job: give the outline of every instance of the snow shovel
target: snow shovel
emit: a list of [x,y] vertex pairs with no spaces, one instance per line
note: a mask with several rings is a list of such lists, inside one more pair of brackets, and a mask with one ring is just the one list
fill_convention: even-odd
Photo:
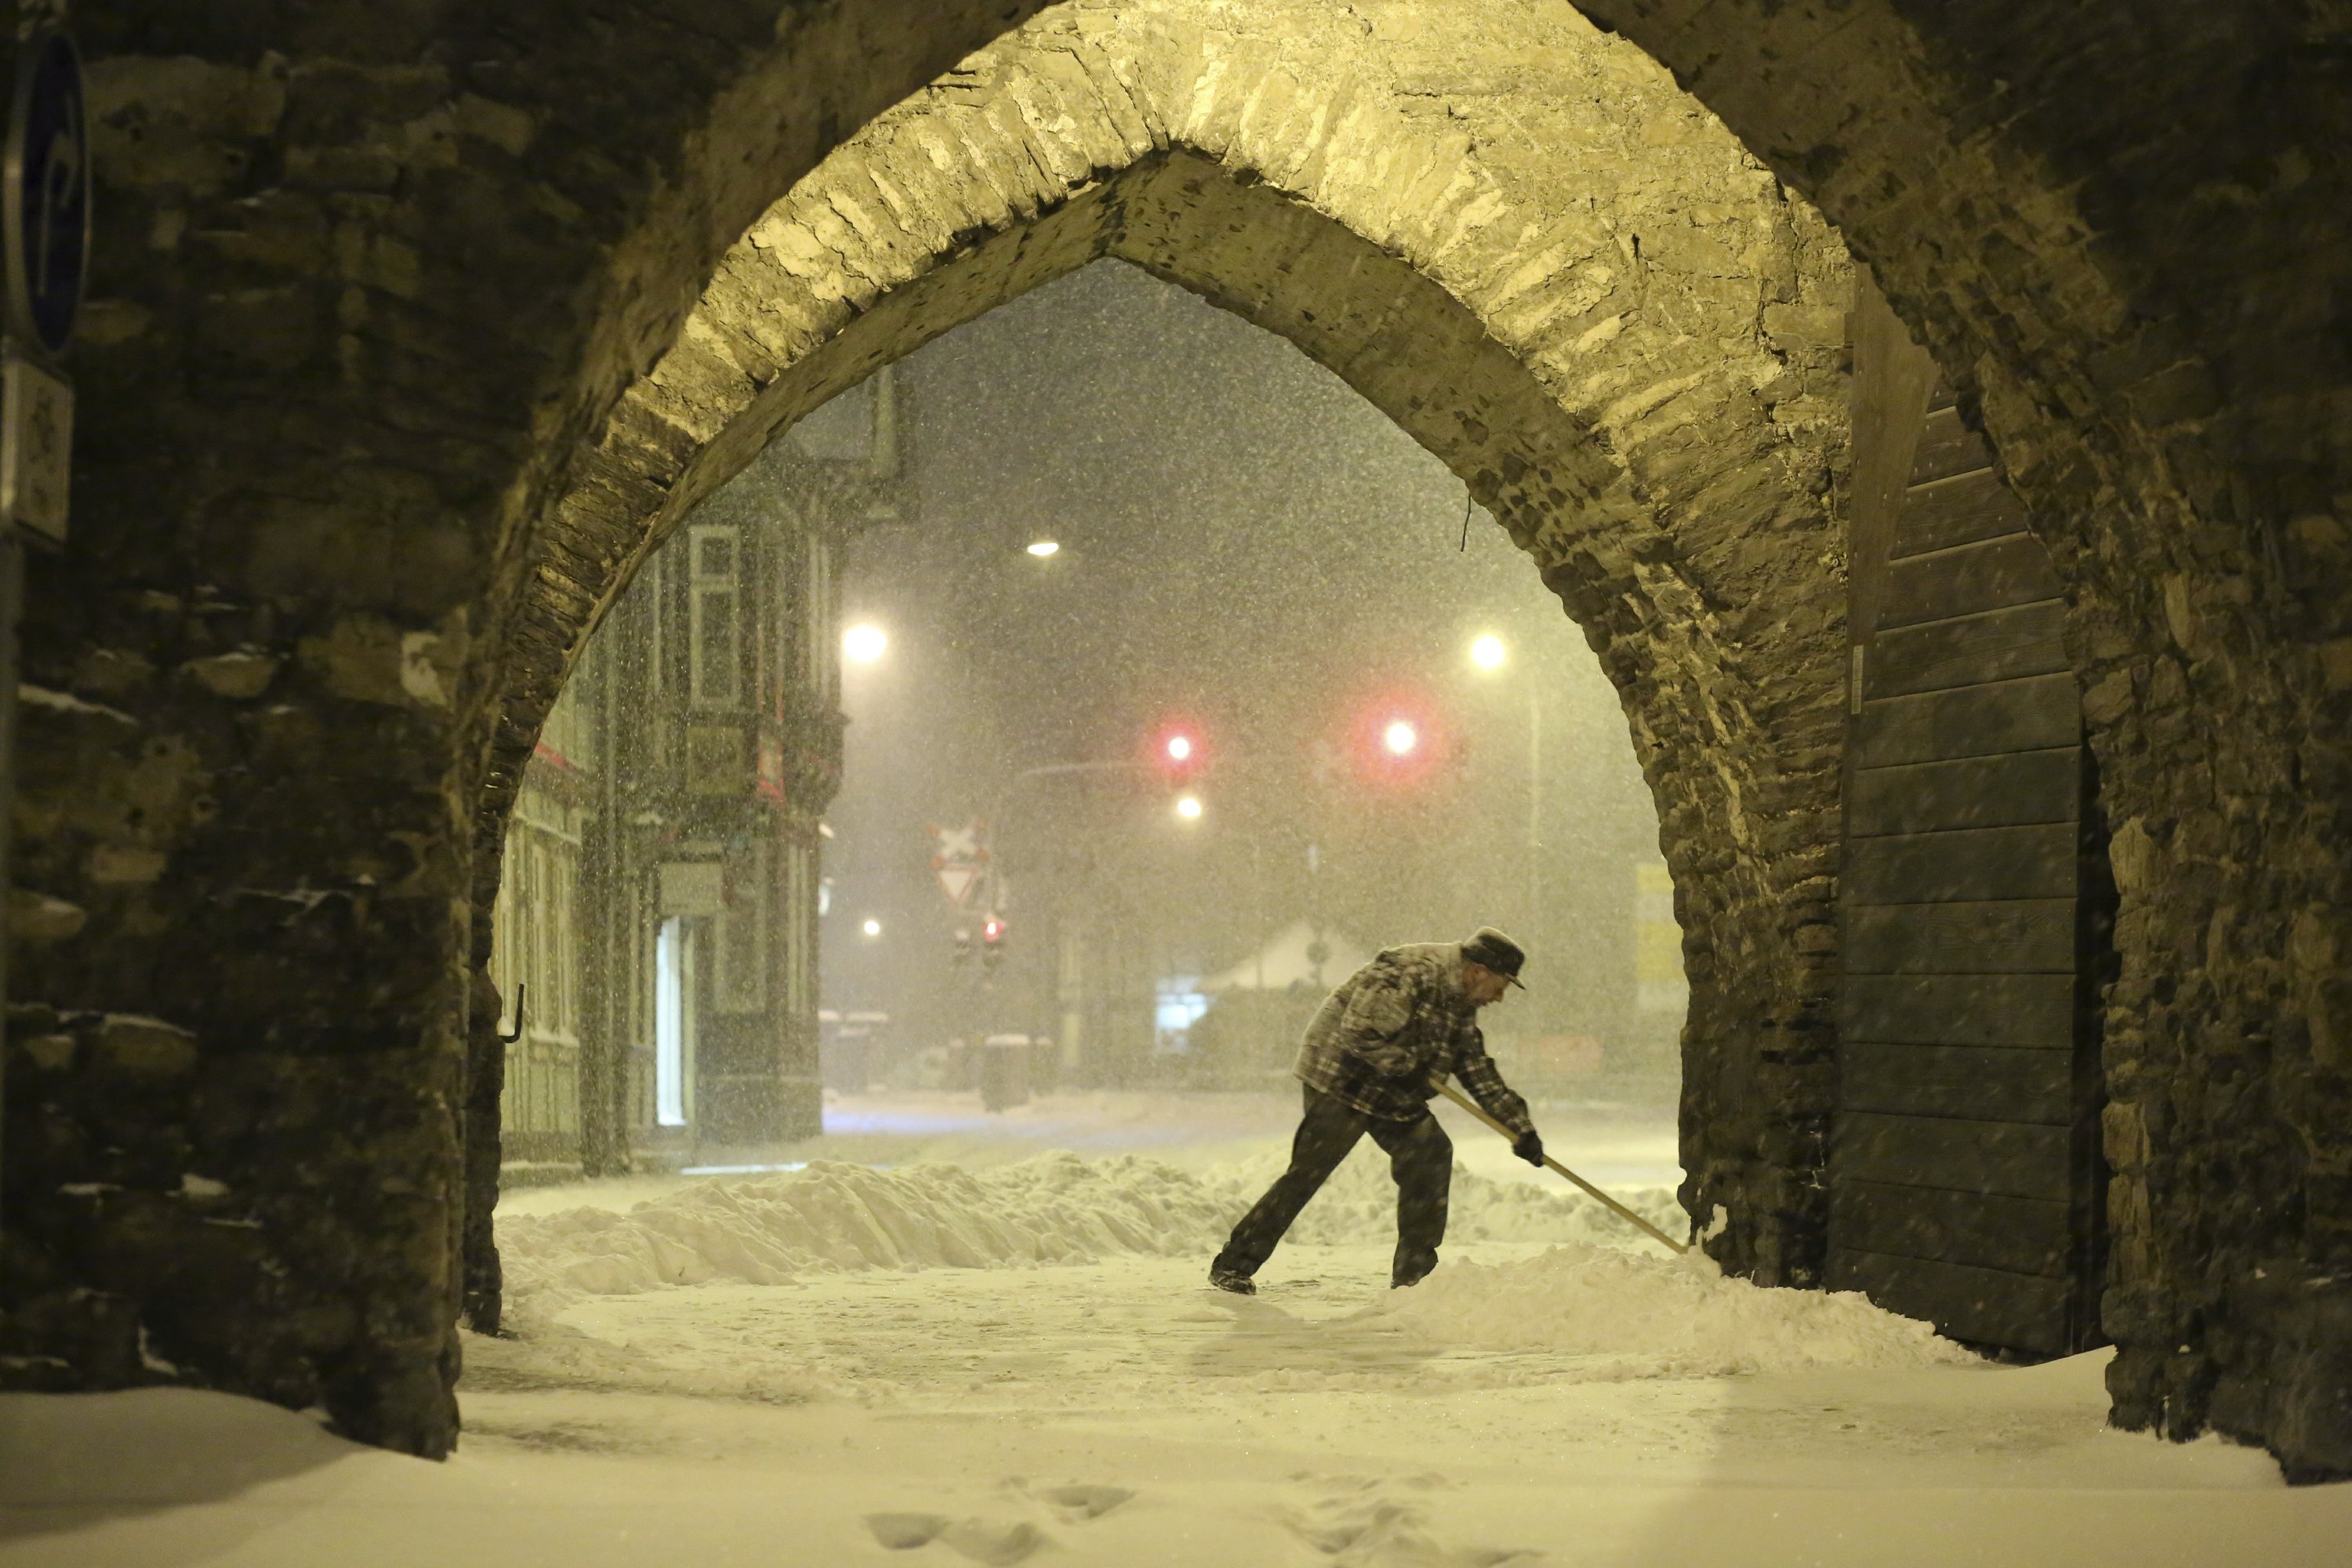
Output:
[[[1659,1241],[1678,1256],[1686,1252],[1686,1245],[1675,1240],[1643,1217],[1546,1153],[1542,1163],[1602,1205]],[[1433,1087],[1504,1138],[1515,1141],[1517,1135],[1466,1096],[1441,1079]]]

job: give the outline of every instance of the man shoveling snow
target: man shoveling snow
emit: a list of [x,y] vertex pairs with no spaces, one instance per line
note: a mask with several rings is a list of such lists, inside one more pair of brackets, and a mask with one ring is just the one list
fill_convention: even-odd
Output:
[[1314,1194],[1367,1131],[1389,1156],[1400,1195],[1391,1286],[1412,1286],[1434,1268],[1446,1222],[1453,1146],[1426,1105],[1446,1075],[1457,1075],[1489,1115],[1512,1131],[1514,1153],[1534,1164],[1543,1163],[1542,1147],[1523,1100],[1505,1084],[1484,1046],[1475,1014],[1519,983],[1524,951],[1498,930],[1483,927],[1467,942],[1407,944],[1385,950],[1332,993],[1309,1024],[1294,1070],[1303,1086],[1304,1110],[1288,1167],[1235,1227],[1210,1270],[1213,1286],[1238,1294],[1254,1294],[1252,1278]]

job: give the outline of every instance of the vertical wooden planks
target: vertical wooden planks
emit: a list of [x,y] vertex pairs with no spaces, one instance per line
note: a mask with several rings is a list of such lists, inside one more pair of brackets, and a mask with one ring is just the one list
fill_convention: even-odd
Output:
[[2060,637],[2063,608],[2049,556],[1919,351],[1865,279],[1853,317],[1856,402],[1849,605],[1854,654],[1846,775],[1840,1106],[1831,1138],[1831,1280],[1973,1342],[2036,1353],[2064,1353],[2095,1341],[2100,1197],[2095,1139],[2098,1095],[2095,1019],[2083,1005],[2081,921],[2086,783],[2079,699]]

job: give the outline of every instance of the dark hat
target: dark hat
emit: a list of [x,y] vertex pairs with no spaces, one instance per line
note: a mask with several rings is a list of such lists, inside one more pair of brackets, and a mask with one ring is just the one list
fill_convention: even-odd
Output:
[[1518,944],[1500,931],[1491,927],[1482,927],[1469,939],[1461,944],[1462,957],[1503,976],[1512,984],[1526,988],[1517,976],[1525,960],[1524,951]]

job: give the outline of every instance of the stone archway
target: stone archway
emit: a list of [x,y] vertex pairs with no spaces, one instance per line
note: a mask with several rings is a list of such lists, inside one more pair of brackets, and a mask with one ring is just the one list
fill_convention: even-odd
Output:
[[[2124,900],[2116,940],[2122,977],[2105,995],[2114,1261],[2104,1316],[2123,1348],[2113,1381],[2120,1420],[2191,1436],[2210,1420],[2337,1468],[2352,1461],[2336,1409],[2352,1375],[2339,1329],[2334,1222],[2348,1156],[2336,1116],[2347,1073],[2339,978],[2348,892],[2331,807],[2347,754],[2345,448],[2319,390],[2352,380],[2320,326],[2343,269],[2340,169],[2296,141],[2326,121],[2327,76],[2308,47],[2327,25],[2213,14],[2192,34],[2153,37],[2100,10],[2032,34],[1888,5],[1843,9],[1602,2],[1588,9],[1665,61],[1755,149],[1851,234],[1990,441],[2058,564]],[[1351,14],[1364,32],[1471,94],[1525,67],[1447,49],[1440,25],[1397,6]],[[1787,1149],[1817,1054],[1769,1051],[1776,1084],[1739,1086],[1784,1118],[1762,1141]],[[2253,327],[2220,303],[2214,280],[2235,277],[2277,304],[2272,323]],[[2137,171],[2160,159],[2200,176],[2185,206]],[[1283,81],[1244,113],[1280,125],[1296,82]],[[2264,1173],[2258,1198],[2210,1175],[2251,1162]],[[1050,16],[1106,31],[1110,8],[1077,6]],[[1553,18],[1531,12],[1509,19],[1518,47]],[[2205,223],[2202,208],[2263,215],[2259,222]],[[1802,1183],[1778,1194],[1786,1213],[1806,1209]],[[1689,1163],[1706,1173],[1723,1152],[1699,1148]],[[1281,59],[1270,26],[1258,52]]]
[[[1833,1046],[1829,944],[1843,669],[1842,542],[1829,501],[1843,444],[1840,352],[1848,270],[1836,239],[1636,51],[1566,16],[1543,34],[1544,64],[1462,121],[1415,107],[1415,77],[1342,16],[1267,47],[1252,23],[1173,6],[1147,14],[1047,15],[866,128],[758,221],[728,254],[674,349],[626,394],[609,431],[546,532],[551,554],[523,602],[496,780],[509,789],[570,658],[637,559],[798,415],[963,320],[1102,255],[1131,260],[1288,338],[1342,376],[1455,470],[1506,525],[1584,628],[1622,694],[1663,816],[1662,844],[1681,893],[1693,1001],[1685,1038],[1687,1203],[1727,1220],[1713,1246],[1731,1265],[1776,1283],[1819,1283],[1825,1223],[1821,1178]],[[506,790],[490,794],[477,842],[478,887],[493,889]],[[1455,52],[1495,17],[1465,6],[1447,22]]]
[[[727,246],[829,146],[1036,6],[802,1],[621,9],[568,29],[503,5],[222,18],[155,0],[91,0],[75,10],[98,74],[99,295],[83,343],[75,547],[32,570],[24,732],[36,769],[19,803],[18,1089],[10,1107],[11,1345],[73,1386],[141,1381],[143,1330],[194,1376],[302,1404],[322,1398],[362,1436],[437,1453],[453,1431],[446,1373],[469,851],[494,696],[547,678],[499,668],[546,638],[507,624],[531,569],[590,587],[614,562],[540,548],[533,529],[629,383],[660,358]],[[2021,28],[1980,7],[1591,0],[1583,9],[1666,64],[1867,258],[1986,433],[2057,556],[2116,845],[2123,973],[2109,999],[2117,1414],[2186,1436],[2210,1423],[2268,1442],[2305,1470],[2352,1470],[2344,1191],[2352,863],[2338,827],[2352,703],[2343,397],[2352,374],[2335,321],[2347,272],[2339,18],[2232,0],[2159,29],[2112,3],[2064,8]],[[1561,8],[1529,0],[1445,72],[1425,49],[1427,108],[1509,80]],[[1381,47],[1408,50],[1428,20],[1408,5],[1364,4],[1347,11]],[[127,1115],[140,1124],[133,1161],[102,1130]],[[128,1194],[77,1207],[53,1198],[65,1186]],[[177,1183],[188,1173],[231,1188],[197,1203]],[[1088,27],[1120,7],[1088,3],[1065,13]]]
[[[2081,7],[2023,30],[1984,14],[1875,3],[1826,10],[1752,1],[1597,0],[1585,10],[1662,59],[1766,162],[1821,205],[1878,273],[1897,312],[1931,350],[2053,549],[2123,895],[2115,946],[2122,974],[2105,997],[2115,1255],[2103,1316],[2121,1347],[2112,1381],[2119,1421],[2190,1436],[2210,1423],[2266,1442],[2311,1473],[2352,1468],[2342,1232],[2347,1058],[2341,956],[2352,944],[2352,877],[2336,821],[2352,720],[2352,561],[2342,499],[2352,459],[2332,409],[2352,374],[2330,321],[2349,266],[2337,85],[2343,25],[2305,12],[2225,6],[2173,31],[2150,30],[2118,7]],[[1447,85],[1459,91],[1516,70],[1541,7],[1510,19],[1511,62],[1485,48]],[[1366,34],[1410,48],[1430,26],[1408,6],[1354,10]]]

